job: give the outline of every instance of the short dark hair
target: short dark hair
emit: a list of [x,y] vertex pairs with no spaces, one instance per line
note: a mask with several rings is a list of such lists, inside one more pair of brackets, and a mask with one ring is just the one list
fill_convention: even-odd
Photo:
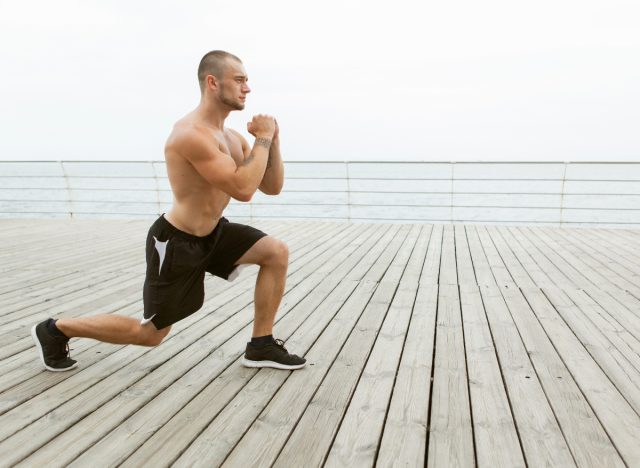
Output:
[[242,63],[240,59],[236,56],[227,52],[220,50],[213,50],[204,55],[201,60],[198,69],[198,79],[201,92],[203,92],[205,88],[205,82],[207,75],[212,75],[221,80],[224,70],[225,61],[230,58]]

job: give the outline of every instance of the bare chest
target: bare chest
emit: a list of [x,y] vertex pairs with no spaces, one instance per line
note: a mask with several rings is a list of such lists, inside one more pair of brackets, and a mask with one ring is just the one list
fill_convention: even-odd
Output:
[[237,137],[229,132],[224,132],[224,134],[220,134],[217,139],[219,143],[220,150],[229,155],[233,158],[236,164],[240,164],[244,159],[244,155],[241,142]]

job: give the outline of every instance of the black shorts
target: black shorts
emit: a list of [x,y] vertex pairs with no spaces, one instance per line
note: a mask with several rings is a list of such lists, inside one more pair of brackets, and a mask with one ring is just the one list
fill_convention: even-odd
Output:
[[267,234],[249,226],[229,222],[226,218],[221,218],[215,229],[207,236],[199,237],[180,231],[166,220],[164,216],[160,216],[149,229],[146,244],[146,256],[147,268],[143,291],[144,307],[143,324],[151,321],[157,329],[162,329],[188,316],[201,308],[204,301],[204,277],[206,272],[227,280],[232,280],[236,269],[236,263],[256,242]]

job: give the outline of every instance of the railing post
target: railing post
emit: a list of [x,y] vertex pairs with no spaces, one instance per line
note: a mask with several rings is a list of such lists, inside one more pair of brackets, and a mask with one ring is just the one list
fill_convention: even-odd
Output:
[[157,211],[156,215],[159,216],[162,212],[162,211],[159,182],[158,175],[156,169],[156,162],[152,161],[150,161],[154,180],[155,184],[156,193],[157,207]]
[[347,198],[348,218],[348,222],[351,222],[351,195],[350,182],[349,161],[345,161],[346,171],[347,193]]
[[564,222],[563,221],[564,198],[565,192],[565,186],[567,167],[570,162],[565,161],[563,164],[563,175],[561,185],[561,190],[560,197],[561,195],[560,204],[560,227],[562,227]]
[[453,223],[453,206],[454,184],[454,179],[455,161],[451,161],[451,165],[450,188],[450,223]]
[[73,219],[73,203],[72,190],[70,186],[69,179],[64,166],[64,161],[60,160],[59,162],[60,164],[64,179],[68,197],[69,211],[70,218]]

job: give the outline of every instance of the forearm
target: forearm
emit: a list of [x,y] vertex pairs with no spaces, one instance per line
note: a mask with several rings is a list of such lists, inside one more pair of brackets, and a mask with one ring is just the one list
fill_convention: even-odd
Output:
[[279,193],[282,189],[284,181],[284,166],[281,155],[279,141],[277,138],[272,144],[270,150],[266,169],[260,185],[260,188],[263,192],[274,195]]
[[237,168],[236,173],[239,178],[244,189],[249,195],[253,195],[260,185],[265,173],[269,159],[271,145],[271,139],[262,137],[258,137],[255,141],[252,149],[250,153]]

